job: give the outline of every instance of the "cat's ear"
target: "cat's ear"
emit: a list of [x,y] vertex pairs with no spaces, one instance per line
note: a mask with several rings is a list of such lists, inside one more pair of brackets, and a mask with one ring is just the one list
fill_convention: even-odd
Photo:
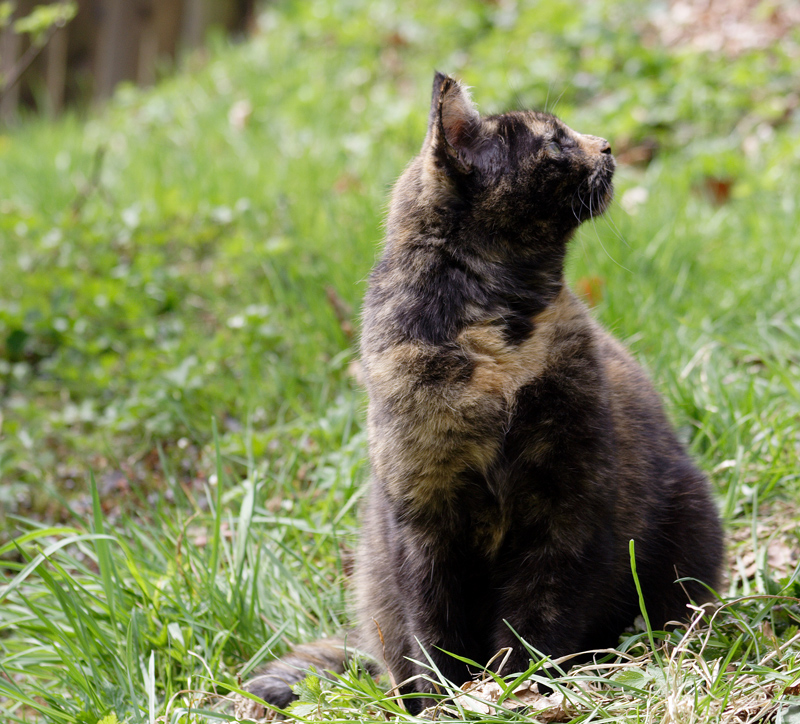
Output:
[[463,173],[468,173],[472,170],[481,141],[481,118],[465,87],[458,81],[437,71],[434,77],[427,141],[438,158]]

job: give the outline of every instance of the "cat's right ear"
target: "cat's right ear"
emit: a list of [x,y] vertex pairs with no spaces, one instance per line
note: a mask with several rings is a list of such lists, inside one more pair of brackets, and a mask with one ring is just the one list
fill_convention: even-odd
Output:
[[481,119],[476,107],[472,101],[466,88],[458,81],[437,71],[434,78],[427,136],[426,141],[439,161],[447,164],[461,173],[469,173],[473,168],[481,138]]

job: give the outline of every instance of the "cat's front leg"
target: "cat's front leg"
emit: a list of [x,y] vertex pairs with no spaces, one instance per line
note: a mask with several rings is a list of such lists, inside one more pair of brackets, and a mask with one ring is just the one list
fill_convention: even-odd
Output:
[[[458,686],[469,680],[477,673],[451,654],[472,659],[480,663],[486,654],[485,637],[488,623],[486,616],[489,609],[488,592],[485,573],[480,563],[469,560],[462,547],[455,545],[439,545],[432,549],[423,545],[411,550],[405,567],[411,574],[404,577],[407,583],[403,590],[407,601],[409,647],[414,653],[413,671],[416,679],[406,688],[407,692],[446,693],[439,681],[440,677]],[[430,698],[407,701],[410,711],[416,712],[433,703]]]
[[[620,567],[625,563],[615,559],[612,534],[607,530],[598,529],[580,545],[568,546],[550,538],[546,543],[517,556],[507,552],[506,565],[491,634],[492,647],[495,652],[507,647],[512,649],[503,671],[504,675],[526,671],[535,655],[525,645],[552,659],[581,652],[591,646],[614,646],[622,621],[631,621],[636,613],[620,602],[630,599],[629,592],[620,588]],[[577,659],[563,665],[567,668],[576,663]]]

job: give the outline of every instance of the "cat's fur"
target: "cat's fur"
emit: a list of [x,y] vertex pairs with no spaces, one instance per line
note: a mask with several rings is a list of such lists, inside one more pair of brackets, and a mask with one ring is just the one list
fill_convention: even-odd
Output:
[[[564,284],[563,267],[568,241],[582,221],[603,212],[610,201],[615,162],[605,139],[575,133],[552,115],[528,111],[480,118],[464,87],[450,77],[435,75],[428,131],[421,153],[404,172],[393,191],[383,257],[372,273],[363,311],[362,360],[369,397],[368,425],[372,480],[364,511],[355,576],[358,645],[385,663],[398,683],[424,671],[410,659],[425,660],[420,643],[445,677],[459,683],[471,677],[468,668],[445,651],[485,663],[503,646],[514,649],[505,671],[524,671],[530,657],[507,623],[534,648],[554,656],[611,646],[640,611],[629,558],[629,540],[635,540],[637,570],[651,622],[657,627],[685,616],[687,600],[708,601],[707,588],[693,581],[674,582],[683,576],[718,585],[722,551],[721,529],[707,483],[679,443],[645,374],[621,345],[602,329]],[[292,697],[286,685],[300,678],[278,661],[250,689],[281,706]],[[341,671],[342,657],[327,645],[322,667]],[[415,679],[403,691],[431,691],[423,678]],[[302,665],[304,658],[297,649],[290,664]]]

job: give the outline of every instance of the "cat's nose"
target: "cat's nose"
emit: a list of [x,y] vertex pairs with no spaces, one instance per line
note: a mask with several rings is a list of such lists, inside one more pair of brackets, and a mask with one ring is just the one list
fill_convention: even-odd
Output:
[[582,145],[585,150],[595,153],[611,155],[611,147],[608,141],[603,138],[584,134]]
[[609,143],[606,139],[600,137],[590,136],[591,141],[594,148],[598,153],[605,154],[611,154],[611,147]]

